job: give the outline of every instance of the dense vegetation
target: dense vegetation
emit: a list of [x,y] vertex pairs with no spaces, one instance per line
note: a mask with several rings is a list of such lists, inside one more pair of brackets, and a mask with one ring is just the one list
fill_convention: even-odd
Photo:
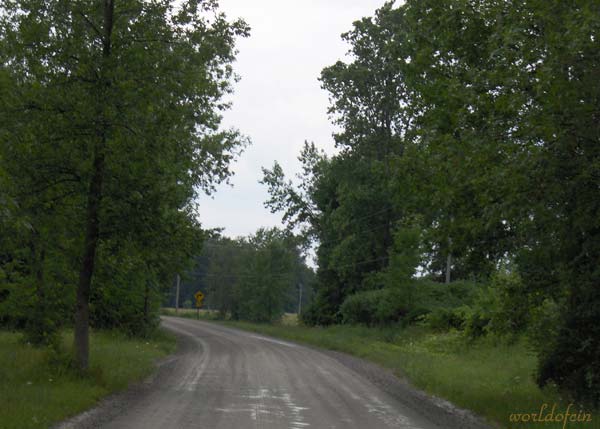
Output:
[[[294,237],[280,230],[274,229],[260,229],[253,235],[236,239],[214,236],[207,239],[204,243],[204,250],[196,260],[196,266],[188,272],[180,288],[179,304],[186,309],[192,307],[194,293],[199,290],[205,294],[204,308],[218,311],[219,317],[261,322],[272,322],[280,319],[284,312],[299,312],[310,303],[312,296],[312,284],[314,280],[314,272],[306,265],[300,249]],[[174,307],[176,302],[176,288],[173,288],[166,305]]]
[[60,326],[74,325],[75,359],[82,370],[88,368],[88,326],[118,328],[137,335],[147,335],[157,324],[162,291],[200,250],[204,235],[197,221],[195,198],[200,191],[210,192],[230,174],[228,165],[246,141],[236,130],[220,130],[221,112],[229,106],[222,100],[231,90],[235,38],[247,36],[248,28],[243,21],[229,22],[214,2],[183,1],[174,6],[170,0],[91,0],[7,0],[0,7],[0,326],[24,328],[31,343],[40,344],[56,342]]
[[600,2],[588,1],[407,0],[401,7],[386,3],[373,17],[360,20],[343,37],[350,45],[351,60],[326,67],[321,74],[322,87],[330,93],[330,115],[340,131],[334,135],[339,152],[329,158],[307,143],[299,158],[304,167],[299,186],[287,179],[278,163],[263,173],[272,198],[266,204],[274,211],[282,211],[288,227],[316,245],[318,267],[315,300],[303,317],[308,324],[327,325],[346,321],[373,324],[425,321],[435,328],[459,328],[472,338],[492,332],[508,337],[527,332],[538,356],[537,381],[541,386],[551,382],[580,401],[600,402],[600,192],[600,97],[599,60]]

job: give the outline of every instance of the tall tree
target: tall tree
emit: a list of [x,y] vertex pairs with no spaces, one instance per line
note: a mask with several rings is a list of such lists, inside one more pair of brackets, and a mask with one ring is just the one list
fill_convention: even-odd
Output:
[[[80,246],[75,331],[76,359],[82,370],[88,367],[89,302],[100,243],[134,241],[148,263],[158,251],[150,247],[172,239],[175,232],[197,227],[194,220],[194,198],[198,190],[212,191],[214,185],[229,175],[228,164],[244,141],[236,131],[219,131],[220,111],[228,107],[221,99],[231,88],[235,37],[247,35],[248,29],[243,21],[228,22],[215,1],[187,1],[177,6],[166,0],[147,2],[137,0],[71,1],[9,0],[3,4],[1,17],[2,71],[8,74],[6,89],[10,96],[2,107],[14,119],[2,137],[2,147],[7,148],[6,165],[13,163],[12,176],[34,184],[31,190],[37,193],[54,191],[59,210],[76,219],[72,227],[76,245]],[[28,154],[34,154],[29,169],[25,162]],[[45,179],[36,175],[40,170],[46,174]]]
[[[312,191],[305,194],[293,188],[276,167],[264,175],[272,197],[267,203],[273,210],[286,210],[287,219],[310,221],[320,243],[317,251],[320,277],[319,322],[333,322],[341,299],[359,287],[378,287],[373,281],[389,261],[390,218],[385,209],[390,206],[393,218],[419,224],[423,233],[425,270],[438,278],[479,276],[485,279],[508,259],[520,273],[532,306],[547,298],[560,302],[559,332],[540,353],[539,382],[552,380],[576,396],[599,402],[598,284],[600,191],[598,169],[600,129],[598,125],[600,4],[596,1],[538,1],[512,2],[489,0],[409,1],[395,8],[389,3],[376,12],[375,18],[359,20],[345,37],[351,44],[352,61],[324,69],[321,81],[332,96],[331,112],[342,131],[335,136],[342,152],[313,170]],[[367,256],[381,256],[380,267]],[[315,216],[301,216],[309,207]],[[384,234],[377,230],[380,220]],[[366,225],[378,219],[371,229]]]

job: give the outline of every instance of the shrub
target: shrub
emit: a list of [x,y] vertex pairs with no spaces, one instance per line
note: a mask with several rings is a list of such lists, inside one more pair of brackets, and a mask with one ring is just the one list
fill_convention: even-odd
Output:
[[505,271],[498,271],[492,277],[489,286],[477,288],[470,298],[472,302],[464,314],[464,326],[465,335],[470,338],[476,338],[491,333],[499,336],[512,338],[526,329],[531,320],[530,307],[534,301],[523,285],[521,278],[518,274]]
[[527,337],[534,348],[539,354],[545,354],[553,345],[558,335],[561,321],[561,315],[563,311],[563,304],[559,304],[555,300],[547,298],[541,304],[531,309],[531,321],[527,329]]
[[424,279],[413,280],[415,287],[415,300],[417,305],[430,311],[440,308],[445,308],[450,309],[472,304],[475,296],[481,288],[480,284],[470,281],[457,281],[447,284]]
[[550,331],[550,335],[554,335],[540,351],[538,373],[538,383],[542,386],[550,382],[554,383],[578,402],[586,403],[596,407],[600,405],[600,323],[600,290],[598,286],[600,279],[598,275],[594,278],[587,278],[582,276],[570,279],[572,289],[565,306],[560,308],[560,316],[554,315],[559,323],[555,324],[557,333]]
[[489,332],[488,326],[491,320],[491,315],[487,312],[485,308],[481,307],[471,308],[466,314],[464,326],[464,333],[467,338],[474,339],[483,336]]
[[313,301],[301,314],[301,322],[309,326],[324,326],[341,323],[342,319],[340,312],[336,311],[334,306],[320,290],[315,296]]
[[491,283],[491,287],[489,291],[491,295],[489,312],[491,316],[489,331],[501,335],[513,335],[524,331],[528,324],[530,319],[531,297],[524,286],[520,277],[517,273],[513,273],[502,271],[498,271],[492,276]]
[[393,287],[359,292],[347,297],[341,306],[340,311],[344,323],[357,323],[369,325],[397,323],[410,324],[422,319],[435,329],[444,330],[452,328],[461,329],[465,322],[468,313],[465,309],[474,301],[474,297],[481,288],[477,283],[465,281],[455,282],[448,285],[424,279],[414,279],[403,284],[399,284]]
[[399,291],[391,289],[381,289],[361,292],[348,296],[341,306],[340,310],[342,317],[344,323],[373,325],[391,323],[399,321],[403,316],[407,314],[407,308],[403,301]]
[[466,319],[468,307],[463,307],[453,308],[455,309],[439,308],[435,309],[425,316],[425,323],[432,329],[438,331],[448,331],[451,329],[455,329],[459,330],[463,329]]

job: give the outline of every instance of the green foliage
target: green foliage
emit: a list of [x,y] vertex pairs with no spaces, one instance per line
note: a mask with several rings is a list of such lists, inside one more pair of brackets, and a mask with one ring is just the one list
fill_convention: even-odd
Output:
[[347,298],[340,308],[344,323],[357,324],[363,324],[370,326],[381,324],[397,322],[407,313],[406,303],[403,303],[397,292],[389,289],[380,289],[355,293]]
[[400,227],[393,233],[393,243],[389,250],[390,256],[387,267],[383,271],[381,276],[385,287],[392,289],[398,289],[409,288],[417,269],[421,262],[421,230],[417,227]]
[[272,229],[260,229],[253,235],[235,240],[224,238],[212,238],[206,242],[203,254],[207,268],[205,272],[198,274],[197,288],[206,291],[206,306],[219,312],[221,318],[230,318],[262,322],[270,322],[280,319],[287,307],[297,311],[299,304],[299,286],[302,285],[302,300],[305,305],[311,297],[311,290],[313,273],[306,265],[295,238],[287,232],[274,228]]
[[245,257],[242,277],[236,294],[239,300],[237,304],[237,310],[234,317],[255,322],[270,322],[280,319],[283,314],[286,291],[290,288],[293,281],[292,268],[295,261],[292,243],[286,243],[288,236],[276,229],[267,230],[259,229],[257,233],[249,238],[248,242],[252,249],[251,253]]
[[530,310],[530,314],[531,320],[526,332],[529,342],[533,345],[535,350],[541,355],[548,354],[555,345],[561,324],[562,315],[565,312],[564,303],[559,303],[552,299],[546,298],[542,303]]
[[[292,206],[285,198],[294,192],[289,182],[283,187],[283,173],[279,171],[269,207],[299,215],[309,208],[310,216],[296,216],[296,220],[308,222],[318,244],[317,296],[308,323],[335,323],[345,299],[355,293],[382,287],[390,288],[412,265],[410,261],[395,262],[392,235],[394,221],[404,225],[418,218],[421,267],[429,279],[476,279],[491,286],[482,291],[466,315],[464,325],[468,336],[480,336],[488,332],[508,337],[531,326],[545,300],[564,303],[553,342],[540,351],[540,384],[553,381],[576,396],[598,402],[600,356],[598,270],[600,255],[600,189],[597,182],[600,153],[597,107],[600,92],[598,44],[600,20],[600,5],[596,2],[507,2],[455,0],[447,2],[411,0],[397,6],[387,2],[373,17],[360,19],[341,37],[351,45],[349,58],[324,69],[320,78],[331,99],[330,113],[341,131],[335,135],[340,152],[307,171],[311,192],[293,194],[303,202]],[[516,261],[509,274],[496,271],[508,261]],[[451,316],[438,314],[440,323]]]
[[[157,323],[162,292],[175,274],[188,268],[191,257],[199,252],[203,237],[197,218],[196,198],[200,192],[210,193],[231,174],[229,164],[248,141],[235,130],[221,130],[222,112],[230,106],[223,100],[232,90],[236,38],[248,36],[248,27],[242,20],[228,21],[216,2],[123,0],[119,2],[11,0],[0,5],[0,240],[0,323],[27,328],[31,341],[42,343],[51,341],[60,325],[73,323],[72,310],[79,307],[83,316],[90,298],[92,324],[103,327],[118,327],[131,334],[147,336]],[[74,306],[76,285],[80,286],[82,301]]]
[[478,301],[477,305],[465,312],[465,320],[463,324],[465,336],[470,339],[476,339],[486,335],[489,331],[488,328],[491,320],[491,316],[486,305],[481,305],[482,301]]
[[492,299],[490,311],[491,315],[489,330],[495,334],[504,335],[510,335],[523,332],[527,327],[530,321],[530,314],[532,306],[532,301],[526,290],[518,273],[512,273],[501,270],[492,275],[489,292],[492,294]]
[[435,331],[446,332],[453,329],[458,330],[463,330],[470,309],[467,307],[459,307],[457,308],[436,308],[426,315],[424,320],[427,326],[428,326]]
[[341,323],[341,314],[336,306],[334,306],[328,296],[327,292],[333,292],[335,295],[335,291],[328,290],[319,284],[324,279],[319,279],[316,284],[318,288],[314,299],[309,308],[304,311],[301,315],[301,319],[304,324],[311,326],[327,326],[332,324]]
[[470,305],[481,288],[481,284],[471,281],[457,281],[447,284],[424,279],[419,279],[414,282],[419,296],[418,298],[422,305],[429,309],[440,308],[456,308],[465,305]]
[[423,320],[434,329],[462,328],[471,312],[469,306],[480,289],[480,285],[472,282],[455,282],[448,285],[421,279],[406,282],[402,287],[387,288],[356,293],[349,296],[342,305],[340,311],[345,323],[360,323],[368,326],[390,324],[401,322],[406,325]]
[[[596,405],[600,403],[600,336],[600,328],[597,321],[600,316],[600,298],[596,280],[592,285],[583,283],[578,285],[578,295],[570,297],[565,306],[559,307],[563,312],[553,320],[559,319],[558,332],[549,332],[550,336],[540,352],[540,360],[538,368],[538,381],[542,386],[552,382],[580,402]],[[549,318],[557,315],[550,313]],[[584,272],[583,277],[588,273]]]
[[460,309],[460,314],[463,319],[462,326],[468,338],[477,338],[489,333],[500,337],[513,338],[527,329],[530,325],[532,306],[532,300],[525,289],[521,279],[518,273],[499,270],[493,274],[489,285],[480,287],[475,290],[470,302],[465,302],[465,306]]

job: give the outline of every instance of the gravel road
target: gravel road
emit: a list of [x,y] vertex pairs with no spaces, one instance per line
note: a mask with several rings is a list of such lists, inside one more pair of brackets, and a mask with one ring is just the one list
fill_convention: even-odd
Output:
[[286,428],[293,429],[316,428],[362,429],[395,428],[418,429],[485,428],[484,424],[469,413],[456,409],[449,404],[419,392],[381,368],[344,354],[319,350],[280,340],[201,321],[164,317],[161,325],[179,336],[179,348],[177,353],[163,362],[154,377],[124,393],[113,396],[93,410],[63,423],[60,428],[162,429],[173,428],[239,429],[244,428]]

